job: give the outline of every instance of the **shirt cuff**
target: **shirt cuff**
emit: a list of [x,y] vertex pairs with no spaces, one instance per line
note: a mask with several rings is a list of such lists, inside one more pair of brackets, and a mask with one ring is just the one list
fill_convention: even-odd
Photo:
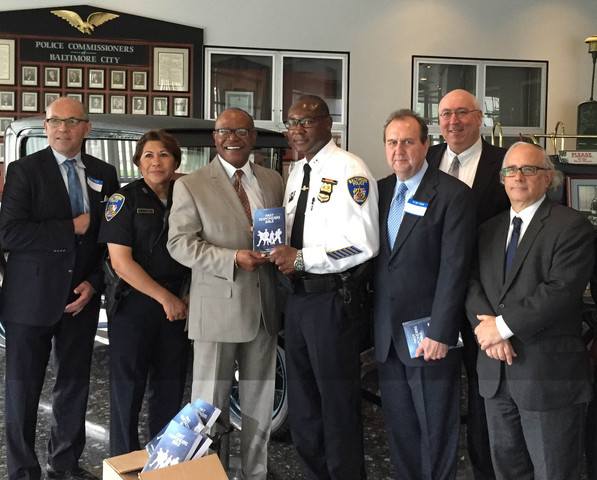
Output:
[[496,326],[500,335],[502,339],[506,340],[513,336],[514,336],[514,334],[509,328],[505,322],[502,315],[496,317]]

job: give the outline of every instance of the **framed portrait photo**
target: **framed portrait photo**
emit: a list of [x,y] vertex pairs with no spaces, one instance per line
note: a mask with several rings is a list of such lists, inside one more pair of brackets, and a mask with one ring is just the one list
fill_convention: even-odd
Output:
[[88,107],[89,113],[104,113],[104,94],[90,94],[89,96]]
[[100,69],[90,69],[88,72],[88,88],[94,88],[101,89],[105,88],[105,74],[104,70]]
[[15,39],[8,39],[0,38],[0,85],[15,85]]
[[174,116],[189,116],[189,98],[185,97],[174,97],[173,102],[174,108],[173,112]]
[[166,97],[153,97],[153,115],[168,115],[168,98]]
[[143,71],[133,71],[132,73],[131,90],[147,90],[147,72]]
[[15,91],[0,91],[0,111],[15,111]]
[[44,111],[52,102],[60,97],[60,93],[55,93],[51,92],[53,93],[44,93]]
[[37,92],[22,92],[21,97],[21,111],[26,112],[38,112],[38,96]]
[[15,119],[14,117],[0,117],[0,136],[4,136],[5,131],[12,121],[16,120]]
[[147,96],[133,96],[131,99],[131,110],[132,114],[143,114],[143,115],[147,114]]
[[126,97],[123,95],[112,95],[110,98],[110,113],[115,114],[125,114]]
[[44,67],[44,86],[49,87],[60,87],[60,67]]
[[578,211],[587,217],[596,228],[597,226],[597,175],[571,175],[566,177],[567,187],[567,194],[568,206]]
[[35,66],[22,66],[21,73],[21,84],[24,86],[38,86],[38,68]]
[[110,89],[120,89],[124,90],[126,87],[126,71],[122,70],[112,70],[110,73]]
[[83,70],[80,68],[67,68],[66,79],[66,86],[72,88],[83,88]]
[[187,92],[189,89],[189,51],[187,48],[176,48],[154,47],[154,64],[153,89],[163,91],[176,91]]

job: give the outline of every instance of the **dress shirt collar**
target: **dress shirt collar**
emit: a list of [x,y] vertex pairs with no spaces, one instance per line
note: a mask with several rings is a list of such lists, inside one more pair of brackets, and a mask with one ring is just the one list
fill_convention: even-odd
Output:
[[[324,161],[332,151],[337,147],[332,137],[328,143],[321,148],[311,160],[309,164],[313,172],[317,172],[323,165]],[[307,160],[303,158],[297,165],[301,164],[301,171],[302,169],[302,162]]]
[[454,153],[447,145],[446,153],[448,157],[448,164],[450,164],[455,156],[458,156],[459,162],[462,167],[465,167],[468,162],[472,159],[476,157],[480,157],[482,150],[482,141],[480,136],[477,141],[468,149],[459,154]]
[[510,237],[512,228],[512,221],[514,217],[518,216],[522,221],[521,230],[519,238],[522,239],[522,238],[539,207],[543,202],[546,198],[545,193],[540,200],[529,206],[525,208],[518,213],[515,212],[511,206],[510,211],[510,216],[509,233],[508,237]]
[[397,193],[400,184],[405,183],[408,189],[408,191],[405,197],[407,199],[412,198],[416,192],[421,182],[424,175],[428,168],[428,164],[426,160],[425,160],[421,168],[414,176],[403,182],[397,177],[397,181],[395,187],[393,197],[395,197]]
[[63,155],[57,152],[56,150],[52,149],[52,151],[57,162],[59,166],[63,166],[62,165],[66,160],[74,158],[76,161],[77,166],[81,168],[85,168],[83,163],[82,160],[81,152],[79,152],[73,157],[66,157]]
[[[239,169],[235,167],[226,161],[218,155],[218,158],[225,171],[232,183],[235,183],[236,180],[235,173]],[[254,176],[253,173],[250,160],[248,160],[240,169],[244,174],[242,181],[243,184],[247,183],[252,184]]]

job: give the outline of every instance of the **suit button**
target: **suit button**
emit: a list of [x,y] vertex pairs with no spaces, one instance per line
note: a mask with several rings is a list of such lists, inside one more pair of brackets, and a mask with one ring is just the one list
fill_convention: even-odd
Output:
[[505,308],[505,304],[501,303],[503,304],[499,304],[499,308],[504,309]]

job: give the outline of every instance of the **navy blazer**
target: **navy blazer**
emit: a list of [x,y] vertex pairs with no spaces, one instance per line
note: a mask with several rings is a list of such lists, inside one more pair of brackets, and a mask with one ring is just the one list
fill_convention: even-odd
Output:
[[479,228],[477,250],[466,303],[467,316],[474,330],[478,323],[476,314],[501,315],[514,335],[509,341],[517,355],[510,366],[489,357],[483,351],[478,354],[477,364],[480,393],[484,398],[492,398],[503,380],[517,404],[526,410],[546,410],[589,401],[592,392],[589,380],[587,351],[581,336],[582,322],[583,294],[592,272],[594,257],[593,229],[587,218],[567,207],[553,203],[547,199],[539,207],[520,242],[508,275],[504,278],[505,249],[510,219],[508,211],[488,221]]
[[475,232],[475,211],[472,190],[462,182],[435,168],[428,168],[415,194],[414,199],[428,204],[425,214],[421,217],[405,213],[394,247],[391,252],[387,235],[387,219],[397,176],[392,175],[379,181],[380,251],[374,262],[374,292],[375,352],[377,361],[386,361],[393,339],[402,363],[415,366],[439,364],[446,361],[458,361],[460,357],[452,349],[444,360],[425,362],[422,358],[410,359],[403,329],[402,323],[431,315],[431,322],[428,336],[434,340],[454,346],[457,342],[460,321],[464,313],[463,304],[468,282]]
[[[505,154],[507,150],[503,148],[491,145],[482,139],[482,151],[472,187],[475,201],[476,213],[476,222],[477,226],[494,216],[502,212],[510,207],[510,203],[500,178],[500,171]],[[438,169],[448,144],[444,143],[439,145],[430,146],[427,155],[427,159],[430,166]]]
[[99,307],[99,294],[103,289],[101,266],[103,248],[97,244],[98,231],[106,200],[119,187],[115,167],[84,153],[81,158],[85,166],[90,213],[90,224],[86,234],[75,236],[68,192],[51,147],[42,150],[14,162],[8,166],[0,213],[0,243],[4,249],[10,251],[3,287],[2,317],[8,320],[30,325],[49,326],[59,321],[65,306],[77,297],[72,290],[86,279],[98,293],[94,301]]

